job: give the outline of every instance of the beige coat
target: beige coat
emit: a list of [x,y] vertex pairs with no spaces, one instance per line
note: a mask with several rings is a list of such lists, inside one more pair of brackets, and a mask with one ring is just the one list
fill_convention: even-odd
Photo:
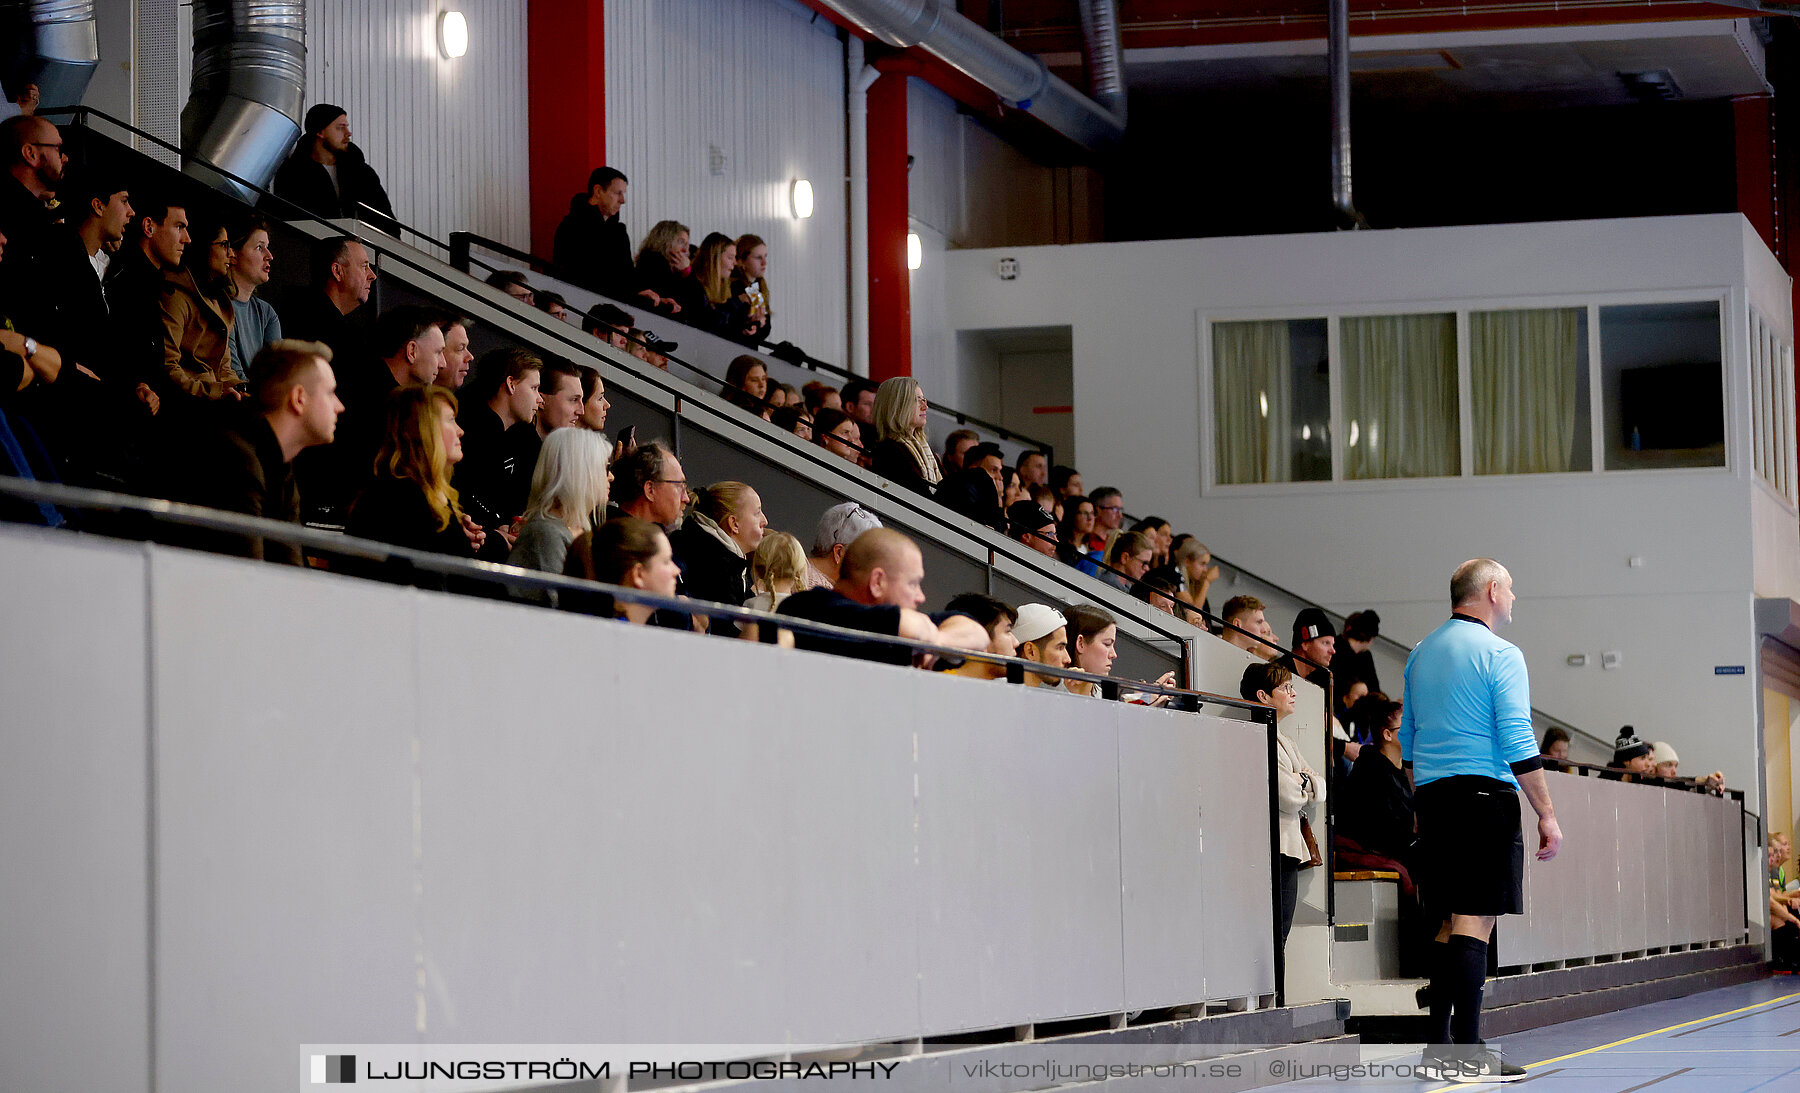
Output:
[[159,300],[163,326],[162,369],[156,384],[164,393],[177,392],[201,399],[219,399],[238,382],[229,362],[229,346],[233,321],[233,309],[200,290],[192,272],[184,267],[167,271]]
[[1276,735],[1277,747],[1277,791],[1280,826],[1280,854],[1305,862],[1310,860],[1300,823],[1302,813],[1307,806],[1325,800],[1323,778],[1306,770],[1306,765],[1297,747],[1279,730]]

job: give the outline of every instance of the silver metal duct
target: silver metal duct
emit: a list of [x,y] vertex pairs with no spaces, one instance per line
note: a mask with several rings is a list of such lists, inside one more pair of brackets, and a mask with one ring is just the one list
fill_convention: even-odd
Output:
[[[305,82],[305,0],[194,0],[194,56],[190,98],[182,114],[182,145],[185,156],[201,158],[258,186],[266,186],[300,134]],[[255,195],[189,158],[186,173],[252,201]]]
[[1089,75],[1090,93],[1095,102],[1118,117],[1122,124],[1126,116],[1126,92],[1120,33],[1115,0],[1078,0],[1083,38],[1083,53]]
[[37,83],[41,108],[79,105],[89,81],[99,62],[99,56],[93,0],[30,0],[27,6],[30,39],[22,45],[25,54],[19,75],[21,83]]
[[959,14],[948,0],[820,0],[858,28],[890,46],[923,49],[996,93],[1002,100],[1028,112],[1078,144],[1097,150],[1115,143],[1123,135],[1123,113],[1114,114],[1049,72],[1041,60],[1016,50]]
[[1354,206],[1350,113],[1350,81],[1347,0],[1328,0],[1328,64],[1330,95],[1332,199],[1344,227],[1361,227],[1367,225]]

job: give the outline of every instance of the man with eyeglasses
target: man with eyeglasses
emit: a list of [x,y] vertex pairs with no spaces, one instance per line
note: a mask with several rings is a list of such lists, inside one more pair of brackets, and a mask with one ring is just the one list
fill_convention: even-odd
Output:
[[1096,533],[1103,537],[1109,532],[1122,529],[1124,510],[1122,493],[1119,489],[1111,487],[1101,487],[1089,496],[1096,510]]
[[0,232],[7,236],[7,261],[0,268],[0,292],[6,300],[10,315],[22,328],[40,331],[46,338],[57,325],[58,303],[64,295],[59,281],[43,274],[59,241],[53,216],[47,206],[62,183],[67,160],[61,135],[54,124],[36,116],[15,116],[0,123],[0,155],[6,156],[8,181],[0,181]]
[[688,501],[687,481],[680,461],[663,442],[654,440],[640,445],[637,451],[619,462],[614,468],[618,510],[608,514],[631,516],[647,520],[670,532],[679,524]]

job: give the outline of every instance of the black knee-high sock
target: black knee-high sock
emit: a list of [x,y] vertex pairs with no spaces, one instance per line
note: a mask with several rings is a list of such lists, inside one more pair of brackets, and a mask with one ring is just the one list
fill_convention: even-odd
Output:
[[1487,968],[1488,942],[1466,935],[1452,935],[1446,946],[1449,967],[1454,985],[1451,989],[1454,1011],[1450,1027],[1452,1042],[1459,1044],[1480,1044],[1480,1010]]
[[1445,1045],[1452,1042],[1450,1028],[1454,995],[1454,982],[1450,947],[1447,943],[1433,941],[1430,945],[1430,967],[1432,971],[1428,998],[1432,1033],[1428,1043],[1436,1045]]

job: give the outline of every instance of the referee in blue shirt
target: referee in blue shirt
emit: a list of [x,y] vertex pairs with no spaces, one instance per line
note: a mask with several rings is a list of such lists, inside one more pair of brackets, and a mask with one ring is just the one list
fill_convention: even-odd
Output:
[[1532,727],[1527,673],[1522,651],[1493,632],[1510,621],[1514,599],[1512,576],[1497,561],[1482,557],[1458,566],[1451,580],[1452,617],[1418,644],[1407,660],[1400,742],[1404,765],[1415,783],[1420,895],[1433,921],[1441,921],[1428,993],[1434,1032],[1423,1053],[1420,1076],[1465,1081],[1503,1081],[1523,1077],[1524,1070],[1500,1060],[1480,1039],[1479,1021],[1490,939],[1498,915],[1521,913],[1524,849],[1518,792],[1521,788],[1538,816],[1538,860],[1554,858],[1562,842]]

